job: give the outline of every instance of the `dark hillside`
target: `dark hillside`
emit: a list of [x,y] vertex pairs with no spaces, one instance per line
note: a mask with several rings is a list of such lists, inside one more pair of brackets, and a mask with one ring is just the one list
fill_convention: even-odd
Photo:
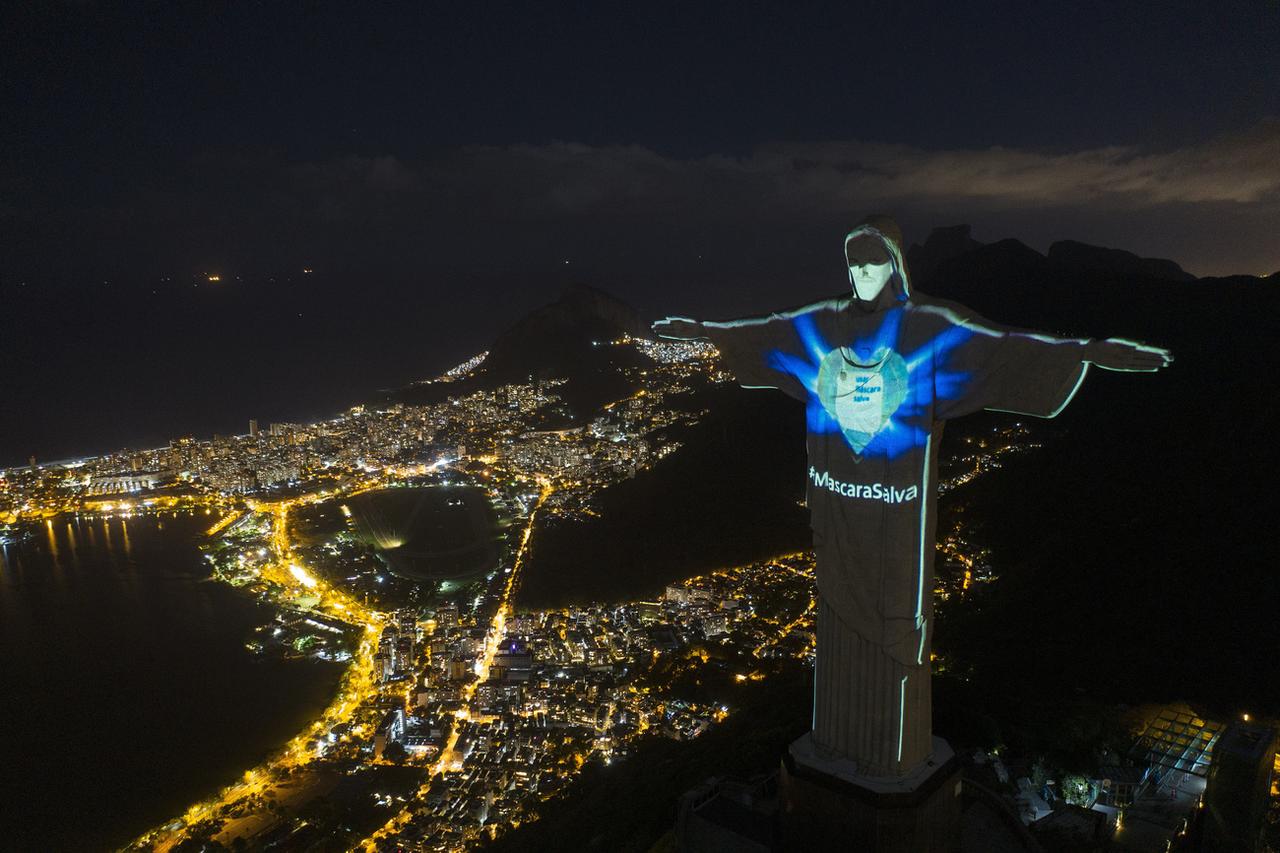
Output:
[[1115,271],[1074,269],[1061,263],[1028,264],[1024,251],[1017,276],[1007,275],[1011,253],[990,245],[942,263],[927,289],[968,304],[995,320],[1063,332],[1131,337],[1167,346],[1175,352],[1175,365],[1157,375],[1092,372],[1073,405],[1052,424],[1057,437],[1047,447],[975,483],[965,497],[995,552],[1001,580],[987,588],[981,606],[957,608],[939,632],[939,645],[971,666],[1001,696],[1014,684],[1027,695],[1070,689],[1132,701],[1185,697],[1225,715],[1248,709],[1280,710],[1280,693],[1263,649],[1274,648],[1274,616],[1280,605],[1268,535],[1278,506],[1268,480],[1280,467],[1280,395],[1275,391],[1280,362],[1280,292],[1275,281],[1243,278],[1194,282],[1162,280]]
[[517,599],[520,607],[559,606],[570,602],[629,599],[655,595],[669,582],[708,570],[810,547],[807,514],[798,502],[803,499],[805,462],[803,410],[776,391],[753,392],[731,387],[705,392],[712,413],[680,436],[684,446],[652,468],[606,490],[601,501],[600,518],[538,527]]
[[573,413],[581,420],[607,402],[623,397],[635,390],[619,371],[626,367],[642,367],[651,362],[629,348],[597,346],[593,342],[613,340],[624,334],[649,336],[648,328],[628,305],[600,290],[583,285],[572,285],[565,290],[560,299],[532,312],[501,335],[489,348],[489,356],[472,376],[453,383],[415,384],[385,394],[382,401],[423,404],[506,384],[527,382],[531,379],[567,378],[569,383],[559,391]]

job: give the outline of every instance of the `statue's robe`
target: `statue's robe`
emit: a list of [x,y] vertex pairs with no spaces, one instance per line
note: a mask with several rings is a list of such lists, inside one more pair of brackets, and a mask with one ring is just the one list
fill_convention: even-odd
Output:
[[937,454],[943,423],[984,408],[1052,418],[1067,405],[1086,374],[1083,339],[1066,339],[994,325],[961,306],[911,291],[898,247],[886,240],[896,268],[892,280],[872,303],[848,295],[760,318],[702,325],[742,386],[778,388],[807,407],[808,501],[817,562],[818,624],[813,740],[832,755],[851,760],[872,775],[899,775],[927,758],[931,749],[929,654],[936,527]]

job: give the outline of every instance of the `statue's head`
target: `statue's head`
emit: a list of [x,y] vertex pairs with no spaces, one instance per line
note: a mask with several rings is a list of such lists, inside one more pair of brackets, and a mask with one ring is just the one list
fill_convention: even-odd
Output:
[[902,238],[900,227],[891,217],[881,214],[873,214],[863,219],[845,237],[845,256],[852,291],[858,300],[869,303],[877,302],[887,285],[896,299],[905,300],[909,295],[908,279],[901,246]]

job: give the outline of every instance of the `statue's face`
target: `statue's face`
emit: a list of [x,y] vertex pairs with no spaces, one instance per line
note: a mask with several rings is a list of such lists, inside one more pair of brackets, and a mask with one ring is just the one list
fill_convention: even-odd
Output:
[[893,271],[888,253],[881,241],[875,237],[865,236],[855,238],[846,243],[845,250],[851,277],[858,298],[868,301],[874,300],[889,280]]

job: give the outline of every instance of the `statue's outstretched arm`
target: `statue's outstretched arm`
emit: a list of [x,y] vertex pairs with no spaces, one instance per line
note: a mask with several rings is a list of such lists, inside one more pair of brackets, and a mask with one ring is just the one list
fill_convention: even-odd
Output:
[[[1070,403],[1083,383],[1090,366],[1116,371],[1154,372],[1172,363],[1172,353],[1162,348],[1118,338],[1103,340],[1065,337],[993,323],[961,306],[937,303],[920,306],[920,312],[940,316],[962,333],[962,344],[939,357],[939,376],[950,381],[937,386],[936,415],[943,420],[984,409],[1053,418]],[[962,383],[955,380],[957,374],[966,377]]]
[[837,300],[824,300],[807,306],[759,316],[725,321],[699,321],[685,317],[668,317],[653,323],[652,328],[658,337],[677,340],[708,340],[718,349],[725,365],[742,387],[757,389],[777,389],[796,399],[805,399],[807,391],[793,369],[779,365],[777,359],[801,345],[791,320],[805,313],[834,304]]
[[1166,349],[1123,338],[1109,338],[1104,340],[1062,337],[1037,331],[1006,326],[989,321],[958,305],[938,303],[922,306],[921,311],[938,315],[983,337],[1007,340],[1015,345],[1014,349],[1021,349],[1024,344],[1046,344],[1060,350],[1060,354],[1070,358],[1078,352],[1080,361],[1108,370],[1131,372],[1154,372],[1173,363],[1173,354]]
[[1102,369],[1126,372],[1155,372],[1172,363],[1173,355],[1169,350],[1120,338],[1110,338],[1105,340],[1092,340],[1086,343],[1083,360]]
[[668,317],[653,323],[651,327],[655,334],[662,338],[678,340],[710,340],[701,322],[689,318],[679,317]]
[[836,307],[849,300],[847,296],[824,299],[797,307],[756,316],[724,321],[700,321],[685,317],[673,316],[654,322],[651,328],[659,337],[678,340],[710,340],[718,344],[717,337],[723,339],[726,333],[737,334],[737,330],[748,330],[746,334],[752,334],[751,330],[763,326],[775,326],[794,317],[820,309]]

